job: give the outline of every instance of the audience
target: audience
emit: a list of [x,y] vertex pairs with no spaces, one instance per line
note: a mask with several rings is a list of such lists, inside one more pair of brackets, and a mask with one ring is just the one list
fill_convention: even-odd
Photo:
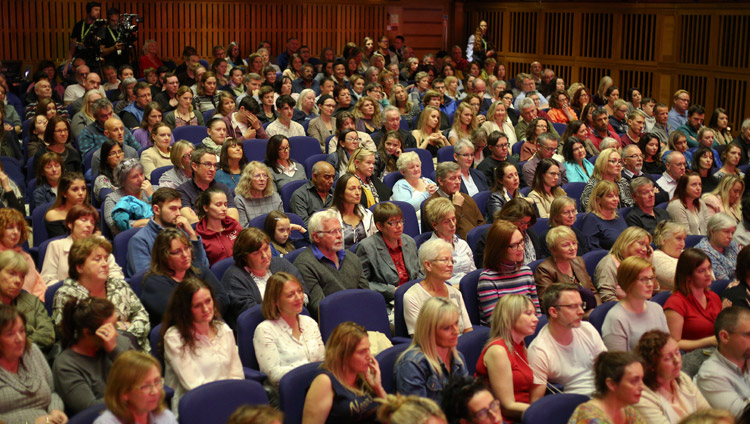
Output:
[[[105,157],[104,161],[100,163],[99,174],[94,181],[93,194],[95,199],[101,203],[109,192],[113,191],[119,188],[113,174],[115,169],[124,159],[124,153],[119,143],[112,140],[107,140],[102,145],[100,152]],[[102,189],[107,189],[110,191],[106,193],[103,197]]]
[[147,179],[151,181],[151,174],[154,170],[162,167],[171,165],[171,149],[170,145],[172,138],[172,130],[167,124],[160,122],[153,126],[150,139],[152,146],[148,148],[141,153],[141,162],[144,167],[144,172]]
[[720,181],[718,185],[712,192],[704,194],[702,198],[708,208],[708,214],[709,218],[714,214],[722,212],[729,214],[738,224],[742,219],[742,213],[741,202],[745,189],[745,183],[741,177],[734,175],[725,175]]
[[[564,226],[570,229],[575,235],[578,247],[577,256],[581,256],[590,251],[589,242],[582,234],[580,229],[575,225],[577,218],[577,204],[575,200],[567,196],[563,196],[555,198],[550,207],[550,214],[548,222],[549,229],[559,226]],[[540,242],[542,251],[539,257],[549,257],[551,254],[550,249],[545,240],[548,229],[540,235]]]
[[711,262],[711,267],[714,273],[715,279],[720,280],[726,279],[733,280],[737,263],[737,257],[739,252],[739,248],[733,238],[734,233],[736,229],[736,222],[731,216],[723,212],[719,212],[708,219],[707,226],[707,237],[700,240],[694,247],[700,249],[708,256]]
[[43,301],[45,300],[45,294],[47,287],[42,277],[37,270],[34,259],[22,249],[22,245],[26,242],[29,237],[29,231],[24,218],[22,214],[15,209],[5,208],[0,208],[0,228],[3,232],[0,236],[0,252],[9,251],[14,251],[23,257],[26,262],[28,267],[28,271],[23,279],[22,289]]
[[552,159],[542,159],[536,169],[531,189],[528,195],[528,199],[535,205],[539,218],[549,218],[551,203],[555,198],[566,195],[565,191],[558,186],[560,175],[560,168],[557,162]]
[[617,237],[608,254],[603,257],[596,266],[593,278],[603,302],[616,301],[622,299],[626,296],[626,292],[619,286],[617,275],[618,269],[623,260],[629,257],[640,257],[650,263],[653,251],[650,245],[652,239],[651,235],[641,228],[637,227],[628,227]]
[[433,181],[428,178],[422,177],[421,160],[416,152],[404,152],[399,157],[396,163],[397,167],[403,178],[398,180],[393,186],[392,197],[393,200],[409,202],[417,212],[417,217],[421,220],[421,213],[420,206],[438,190],[437,186]]
[[659,287],[661,291],[670,291],[674,289],[674,278],[678,260],[685,247],[685,243],[687,235],[687,228],[682,224],[677,223],[673,221],[662,221],[656,226],[653,241],[657,249],[653,252],[652,263],[654,266]]
[[742,248],[737,257],[737,264],[734,279],[721,294],[723,304],[729,306],[736,305],[750,308],[750,281],[748,278],[748,272],[750,264],[750,245]]
[[227,138],[222,146],[218,165],[219,169],[216,171],[215,180],[227,186],[232,191],[234,191],[241,177],[241,172],[247,164],[248,160],[244,152],[243,141],[232,138]]
[[195,148],[193,144],[185,140],[177,140],[172,146],[170,153],[170,158],[173,168],[163,173],[158,182],[159,188],[170,188],[175,189],[180,185],[189,181],[192,177],[191,157]]
[[587,209],[587,213],[583,218],[581,224],[582,234],[588,239],[591,250],[602,249],[610,249],[620,234],[628,227],[623,217],[618,215],[619,193],[618,187],[614,182],[606,180],[601,180],[590,193]]
[[653,235],[659,222],[669,219],[669,214],[665,209],[659,208],[655,208],[656,199],[656,195],[653,181],[645,177],[635,177],[630,182],[631,193],[635,204],[625,217],[626,223],[630,226],[635,226],[643,228]]
[[316,212],[331,206],[333,199],[333,186],[336,174],[334,167],[329,163],[325,161],[320,161],[313,164],[311,180],[293,192],[290,202],[290,208],[291,212],[299,216],[307,227],[312,215]]
[[[218,164],[215,154],[205,147],[198,147],[190,156],[192,172],[192,178],[181,184],[176,187],[181,196],[182,203],[181,214],[186,217],[190,224],[197,223],[198,218],[194,210],[196,201],[199,194],[212,186],[216,186],[222,190],[227,196],[227,215],[230,216],[243,223],[240,218],[238,210],[235,204],[235,199],[228,187],[219,182],[215,181],[215,174],[218,169]],[[249,166],[246,166],[243,175],[248,172]],[[265,180],[268,181],[268,173]],[[250,185],[246,180],[245,184]],[[246,179],[251,179],[251,175]]]
[[592,176],[588,181],[581,196],[581,207],[586,210],[589,207],[590,195],[598,185],[600,181],[607,181],[616,184],[619,197],[619,208],[628,207],[634,204],[629,185],[629,181],[621,176],[622,166],[620,153],[614,149],[603,149],[597,157]]
[[699,174],[684,174],[678,181],[674,191],[674,196],[669,203],[667,210],[672,220],[685,225],[688,229],[688,235],[703,235],[707,234],[707,223],[709,216],[708,208],[705,203],[701,198],[702,190],[702,184]]
[[[490,196],[487,203],[487,219],[488,223],[492,223],[497,212],[503,207],[505,203],[515,198],[524,198],[523,194],[520,193],[519,189],[520,181],[517,168],[513,163],[503,161],[498,163],[493,172],[493,183]],[[486,159],[484,163],[490,159]]]
[[368,208],[382,201],[390,200],[393,191],[389,187],[382,183],[379,177],[381,174],[383,164],[379,156],[376,152],[363,148],[358,148],[352,155],[345,171],[355,176],[359,182],[361,189],[361,205]]
[[455,208],[449,199],[439,198],[430,202],[425,209],[426,218],[434,229],[430,239],[442,239],[451,245],[452,252],[453,268],[452,276],[448,279],[448,283],[454,286],[458,286],[462,278],[467,274],[476,269],[473,254],[467,242],[459,238],[456,234],[456,223]]
[[45,220],[44,224],[47,231],[48,238],[52,238],[66,234],[66,230],[64,225],[64,221],[68,213],[75,205],[88,204],[88,195],[86,187],[86,182],[83,175],[74,172],[63,174],[58,185],[56,199],[44,216]]
[[[30,205],[39,206],[54,202],[56,198],[56,193],[58,189],[62,175],[63,160],[60,156],[53,152],[48,152],[40,157],[37,165],[36,176],[37,185],[32,194],[33,204],[31,201]],[[8,193],[12,193],[15,198],[15,190],[9,190]]]
[[132,228],[139,228],[145,226],[148,222],[152,212],[148,208],[148,203],[154,192],[153,186],[145,177],[143,165],[137,159],[127,159],[119,163],[113,172],[118,189],[107,195],[102,206],[102,211],[106,223],[113,235]]
[[[436,174],[437,184],[439,188],[427,199],[423,205],[423,209],[427,206],[432,199],[441,198],[447,198],[452,201],[456,211],[456,232],[460,238],[465,240],[469,230],[477,226],[484,224],[483,216],[473,199],[467,194],[459,192],[461,181],[461,173],[460,166],[453,162],[442,162],[437,165]],[[432,229],[429,225],[425,226],[425,221],[423,220],[423,229],[427,228],[428,231]]]
[[494,398],[493,394],[484,380],[467,376],[452,378],[443,390],[443,399],[441,405],[450,423],[477,422],[492,424],[501,424],[503,420],[501,409],[501,401]]
[[302,242],[299,240],[292,240],[290,236],[292,231],[297,231],[304,234],[306,230],[303,226],[296,224],[292,224],[288,215],[280,211],[272,211],[267,215],[263,225],[263,230],[269,238],[272,255],[282,257],[296,249],[294,241]]

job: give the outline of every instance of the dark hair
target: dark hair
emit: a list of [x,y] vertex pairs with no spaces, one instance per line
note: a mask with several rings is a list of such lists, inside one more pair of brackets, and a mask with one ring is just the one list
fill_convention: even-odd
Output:
[[92,216],[95,229],[99,226],[99,214],[96,208],[90,205],[86,204],[80,204],[72,207],[68,212],[64,220],[64,225],[66,230],[71,231],[70,229],[73,225],[75,221],[85,216]]
[[[292,84],[292,79],[285,75],[283,77],[277,78],[273,85],[274,92],[281,95],[281,88],[285,81],[289,81],[290,84]],[[281,108],[279,101],[283,96],[279,96],[276,100],[275,104],[277,108]],[[293,107],[296,103],[292,97],[284,94],[291,99],[293,104],[290,106]],[[289,64],[291,65],[292,60]]]
[[108,139],[101,145],[99,170],[99,174],[104,176],[108,178],[111,183],[116,186],[116,181],[113,175],[114,170],[109,164],[107,160],[111,151],[115,146],[120,147],[124,154],[124,149],[117,141],[110,140],[112,139]]
[[279,220],[284,219],[290,219],[283,211],[274,210],[267,215],[263,225],[263,230],[270,240],[275,241],[274,237],[277,225]]
[[634,363],[640,363],[639,357],[635,354],[631,352],[620,352],[616,351],[610,352],[605,351],[599,354],[594,363],[594,383],[596,391],[595,397],[602,397],[609,393],[609,389],[607,385],[607,380],[609,379],[619,384],[624,375],[626,367]]
[[260,106],[253,96],[247,95],[242,99],[237,107],[238,111],[242,107],[249,111],[255,115],[258,115],[260,112]]
[[699,249],[693,248],[687,248],[679,256],[676,268],[674,280],[674,290],[681,293],[686,296],[690,296],[691,288],[688,286],[687,279],[691,277],[696,268],[706,261],[710,261],[710,259],[706,253]]
[[[702,157],[710,153],[713,157],[713,150],[706,147],[701,146],[693,153],[692,160],[692,165],[691,163],[692,170],[699,174],[700,171],[699,164]],[[711,166],[708,171],[707,175],[711,177],[714,173],[714,167],[715,161],[712,161]]]
[[[541,196],[546,197],[546,194],[544,189],[543,176],[552,166],[557,166],[559,171],[561,166],[558,162],[552,159],[542,159],[538,164],[533,177],[532,185],[532,189],[541,195]],[[551,189],[553,197],[554,196],[558,195],[556,188],[558,187],[554,187]],[[560,196],[563,193],[559,193]]]
[[36,174],[37,186],[48,183],[44,173],[44,169],[46,165],[52,162],[56,162],[60,165],[61,171],[61,176],[64,169],[64,161],[62,157],[58,154],[49,150],[48,152],[43,154],[38,161],[36,170]]
[[643,100],[643,95],[642,91],[638,88],[636,87],[632,87],[627,90],[625,94],[625,100],[632,103],[632,96],[635,91],[641,93],[642,97],[642,102]]
[[728,115],[727,111],[723,108],[715,108],[709,122],[708,127],[714,129],[718,129],[718,119],[720,114],[724,114],[728,116]]
[[[284,105],[288,105],[290,108],[294,108],[296,104],[295,100],[289,95],[280,95],[275,102],[277,109],[281,109]],[[280,80],[283,80],[283,78],[287,78],[288,80],[288,77],[284,77]]]
[[403,218],[403,213],[401,209],[396,205],[390,202],[381,202],[376,204],[373,210],[373,221],[376,225],[377,223],[384,224],[392,217],[398,217]]
[[[495,179],[492,186],[491,191],[495,192],[504,189],[501,182],[505,176],[506,171],[509,167],[513,167],[515,171],[515,166],[511,163],[506,161],[502,161],[495,167],[494,174]],[[515,198],[518,194],[518,189],[516,189],[516,193],[508,193],[508,195]]]
[[[653,139],[657,139],[659,141],[658,137],[653,133],[644,133],[640,138],[637,143],[638,146],[641,151],[645,161],[647,154],[645,149],[647,144]],[[657,148],[657,153],[653,157],[654,162],[658,165],[662,165],[662,159],[660,154],[659,154],[661,146],[660,141],[658,150]]]
[[[338,164],[339,168],[343,163],[349,163],[349,157],[347,157],[346,149],[343,147],[346,137],[349,133],[353,133],[357,134],[357,131],[354,129],[347,129],[343,130],[337,134],[337,140],[338,144],[337,148],[335,152],[338,159]],[[337,127],[339,126],[339,122],[344,122],[339,116],[336,120]],[[344,113],[342,113],[338,115],[341,115]]]
[[[63,205],[66,201],[65,194],[73,183],[75,181],[80,180],[85,182],[85,178],[81,173],[75,172],[65,172],[61,177],[60,181],[58,185],[58,191],[55,202],[49,209],[55,209]],[[84,204],[88,204],[88,192],[85,201],[84,199]]]
[[565,291],[572,291],[579,292],[579,285],[568,283],[554,283],[546,288],[539,300],[542,308],[542,312],[549,318],[549,309],[552,307],[556,307],[561,295]]
[[71,138],[71,127],[68,119],[61,116],[56,115],[49,119],[47,126],[44,133],[44,141],[48,144],[52,144],[54,140],[55,130],[56,125],[61,122],[65,124],[68,131],[68,137],[66,141],[66,145],[70,144]]
[[[349,181],[353,178],[358,181],[359,181],[355,175],[350,173],[344,173],[338,180],[335,185],[333,199],[332,203],[332,207],[339,211],[342,211],[344,206],[344,200],[346,187]],[[360,209],[361,208],[355,207],[353,212],[361,218],[364,218]]]
[[[26,316],[18,311],[15,306],[0,303],[0,331],[4,331],[11,326],[15,324],[16,320],[20,317],[22,321],[24,328],[26,327]],[[31,347],[32,343],[28,337],[28,333],[27,336],[24,351],[28,352]]]
[[449,423],[458,423],[461,419],[468,420],[472,418],[469,411],[468,404],[477,393],[484,391],[490,391],[484,378],[475,378],[471,376],[463,376],[453,375],[445,387],[442,392],[442,401],[440,406],[446,415]]
[[159,338],[159,350],[164,354],[164,337],[166,332],[170,327],[174,326],[180,335],[183,341],[183,351],[188,348],[191,352],[195,351],[196,340],[193,331],[193,327],[192,300],[195,293],[204,288],[208,290],[213,301],[214,307],[214,318],[211,324],[215,330],[218,325],[218,323],[221,318],[214,290],[212,286],[202,281],[198,278],[191,277],[185,279],[177,285],[173,292],[163,318],[162,326]]
[[533,206],[526,199],[518,197],[515,197],[504,204],[500,210],[496,214],[494,218],[514,222],[527,217],[531,218],[529,225],[532,226],[536,223],[537,214]]
[[233,257],[237,266],[245,266],[247,255],[257,251],[261,248],[263,243],[271,243],[270,237],[260,229],[253,227],[249,227],[243,229],[236,238],[233,248]]
[[[644,376],[643,380],[644,384],[652,390],[656,390],[658,386],[657,373],[658,365],[661,355],[661,351],[669,340],[671,334],[655,329],[646,332],[642,335],[633,351],[635,353],[641,357],[644,370]],[[676,381],[679,383],[679,379]]]
[[618,90],[619,93],[619,89],[617,86],[613,85],[609,86],[605,92],[605,97],[609,97],[612,93],[614,90]]
[[563,145],[563,151],[562,149],[563,156],[566,162],[570,162],[572,163],[576,162],[574,155],[574,150],[575,144],[579,143],[584,146],[584,142],[575,136],[569,136],[565,141]]
[[110,318],[113,314],[115,310],[114,304],[108,300],[103,298],[90,297],[85,299],[72,298],[63,306],[62,319],[59,329],[61,334],[62,347],[67,348],[81,340],[84,335],[84,330],[88,329],[92,336],[106,319]]
[[[279,149],[285,139],[289,143],[288,137],[282,134],[276,134],[269,139],[267,145],[265,163],[274,172],[279,173],[283,173],[283,168],[279,165],[278,161],[279,155]],[[288,160],[290,164],[294,163],[290,156]]]
[[718,342],[720,340],[719,335],[720,331],[735,332],[738,322],[742,317],[750,319],[750,309],[743,306],[733,305],[722,310],[715,319],[714,326],[714,334]]
[[101,7],[101,3],[96,1],[91,1],[87,2],[85,7],[86,9],[86,13],[89,14],[90,14],[93,8],[96,7]]
[[212,186],[204,191],[202,191],[196,199],[194,209],[196,214],[200,220],[207,219],[207,212],[203,209],[211,204],[211,199],[214,194],[226,194],[222,189],[217,186]]
[[325,94],[321,96],[318,99],[316,103],[318,106],[323,105],[326,100],[330,99],[335,101],[335,99],[329,94]]
[[151,204],[161,206],[166,202],[171,201],[177,199],[181,199],[180,193],[175,189],[167,187],[161,187],[155,191],[151,198]]
[[689,106],[687,113],[688,111],[688,117],[689,117],[695,114],[705,114],[705,109],[703,106],[696,104]]
[[229,165],[228,149],[233,146],[238,145],[242,148],[243,154],[239,161],[240,173],[248,162],[247,156],[244,153],[244,143],[239,139],[235,138],[227,137],[222,145],[220,153],[220,159],[219,163],[220,169],[229,174],[231,173]]
[[[674,194],[671,201],[680,201],[687,208],[686,199],[687,191],[687,187],[689,183],[690,177],[696,177],[700,179],[700,175],[696,173],[686,173],[678,180],[677,185],[675,189]],[[700,211],[700,198],[694,199],[694,203],[696,210]]]

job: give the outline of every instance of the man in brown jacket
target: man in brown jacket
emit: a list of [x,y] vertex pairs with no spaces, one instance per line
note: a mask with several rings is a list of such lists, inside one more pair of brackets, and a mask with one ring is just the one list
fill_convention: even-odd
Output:
[[[436,171],[436,178],[439,189],[429,198],[425,202],[422,209],[434,198],[443,197],[451,199],[455,208],[456,221],[456,234],[460,237],[465,240],[468,233],[471,229],[484,223],[483,215],[470,195],[460,192],[461,180],[461,173],[459,165],[453,162],[442,162],[438,164]],[[433,231],[430,223],[425,219],[426,215],[423,211],[422,216],[422,221],[423,231]]]

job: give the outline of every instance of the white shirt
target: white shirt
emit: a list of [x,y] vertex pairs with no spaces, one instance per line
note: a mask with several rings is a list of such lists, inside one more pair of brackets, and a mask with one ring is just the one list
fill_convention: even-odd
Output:
[[667,172],[664,172],[661,177],[656,182],[657,185],[669,193],[669,199],[671,200],[674,194],[677,185],[677,181],[670,176]]
[[472,196],[478,193],[479,191],[470,174],[468,178],[461,174],[461,178],[467,189],[467,195]]
[[218,322],[216,336],[212,339],[200,335],[196,335],[194,351],[184,346],[184,342],[176,327],[171,327],[165,332],[164,341],[165,360],[166,366],[165,383],[176,391],[172,403],[172,411],[177,415],[180,396],[189,390],[210,382],[228,379],[244,379],[244,375],[233,333],[226,323]]
[[[417,317],[422,306],[427,300],[433,296],[422,287],[421,283],[417,283],[407,290],[403,299],[404,317],[409,335],[413,335],[415,328]],[[473,328],[460,292],[452,286],[447,285],[448,295],[448,300],[458,308],[459,312],[459,330],[462,334],[466,328]]]
[[595,390],[594,384],[593,365],[596,357],[607,349],[596,329],[589,323],[583,320],[579,328],[573,328],[573,341],[567,346],[560,345],[550,334],[548,325],[545,325],[531,344],[528,350],[528,358],[529,364],[534,374],[534,384],[545,385],[549,382],[563,385],[565,393],[575,393],[590,396]]
[[[42,278],[48,286],[65,279],[69,277],[69,267],[68,258],[73,242],[71,235],[64,238],[49,243],[45,256],[41,272]],[[113,254],[109,254],[107,262],[109,266],[109,277],[124,280],[125,278],[122,270],[115,260]]]
[[305,131],[301,124],[291,120],[288,127],[282,123],[278,118],[266,127],[266,132],[269,138],[275,135],[280,134],[286,137],[301,136],[306,136]]
[[[467,242],[460,238],[454,234],[453,241],[452,257],[454,262],[453,272],[451,277],[447,282],[451,284],[454,287],[458,287],[461,279],[469,272],[476,270],[476,266],[474,260],[472,251]],[[433,232],[430,240],[438,238],[437,234]]]
[[301,335],[299,341],[292,336],[292,329],[282,317],[275,320],[266,320],[259,324],[254,332],[253,343],[260,370],[266,374],[273,385],[277,387],[281,378],[292,369],[311,362],[324,360],[325,349],[317,323],[310,317],[303,315],[298,315]]

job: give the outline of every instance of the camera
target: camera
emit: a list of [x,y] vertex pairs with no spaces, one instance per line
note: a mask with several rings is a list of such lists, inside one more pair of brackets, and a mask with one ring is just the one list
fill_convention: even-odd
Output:
[[136,14],[126,13],[121,15],[121,19],[118,32],[118,42],[122,43],[128,48],[133,47],[137,40],[138,24],[144,22],[143,17]]

